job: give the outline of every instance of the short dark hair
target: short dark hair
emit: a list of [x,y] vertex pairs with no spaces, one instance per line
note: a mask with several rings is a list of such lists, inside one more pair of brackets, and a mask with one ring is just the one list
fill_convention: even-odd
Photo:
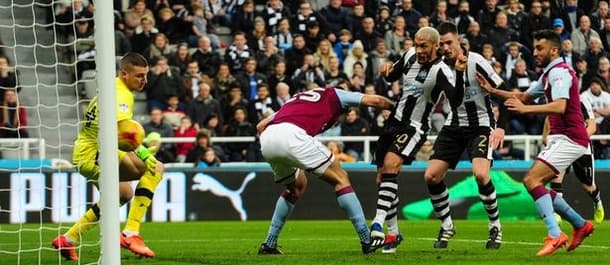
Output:
[[452,33],[457,35],[458,33],[457,27],[454,23],[450,22],[442,22],[441,24],[437,26],[437,29],[439,33],[439,35],[443,35],[448,33]]
[[549,42],[554,46],[558,48],[561,48],[561,41],[559,35],[554,32],[553,30],[545,29],[544,30],[540,30],[535,32],[533,36],[534,40],[538,40],[545,39]]
[[131,69],[135,66],[140,67],[145,67],[149,66],[146,60],[141,54],[133,52],[130,52],[126,54],[120,59],[120,69]]

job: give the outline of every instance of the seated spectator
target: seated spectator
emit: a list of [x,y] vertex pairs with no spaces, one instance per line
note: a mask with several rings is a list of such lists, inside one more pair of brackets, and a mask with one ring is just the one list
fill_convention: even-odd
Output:
[[162,32],[166,35],[168,39],[170,44],[176,44],[182,42],[188,41],[188,36],[191,32],[191,30],[181,19],[177,18],[171,8],[166,7],[160,9],[158,13],[159,14],[158,19],[156,25],[160,32]]
[[135,35],[134,34],[135,29],[140,25],[142,17],[147,16],[152,19],[152,26],[154,26],[154,16],[151,10],[147,9],[146,4],[146,0],[137,0],[132,4],[132,8],[127,10],[124,15],[125,29],[126,34],[129,36]]
[[276,65],[279,61],[284,61],[283,56],[280,51],[275,44],[273,37],[267,35],[264,39],[264,46],[263,50],[256,52],[257,68],[259,72],[266,76],[272,76],[275,70],[274,69]]
[[437,2],[436,7],[431,16],[430,17],[430,23],[435,27],[439,25],[443,22],[452,22],[453,19],[450,17],[447,11],[448,10],[447,3],[445,0],[441,0]]
[[289,18],[291,14],[288,8],[279,0],[268,0],[266,4],[263,16],[264,16],[266,24],[266,28],[267,34],[271,36],[275,34],[279,31],[279,24],[281,20],[285,18]]
[[491,64],[492,64],[497,61],[495,55],[494,46],[490,44],[484,44],[482,47],[481,55]]
[[188,45],[187,43],[181,43],[179,44],[178,44],[175,52],[171,53],[169,57],[168,58],[168,64],[171,66],[177,67],[179,69],[179,73],[182,77],[186,72],[188,63],[191,61],[191,55],[189,54]]
[[[233,16],[231,28],[231,32],[235,32],[239,31],[248,32],[253,30],[254,25],[254,21],[258,14],[255,10],[254,2],[251,0],[246,0],[241,7],[237,10]],[[210,19],[207,16],[205,17]]]
[[275,96],[272,97],[272,107],[273,111],[277,112],[291,97],[290,90],[289,86],[285,83],[281,82],[280,81],[275,88]]
[[326,24],[326,20],[320,13],[313,9],[310,1],[305,0],[299,2],[299,8],[297,12],[293,18],[292,26],[291,27],[293,32],[304,35],[307,34],[307,24],[314,21],[318,22],[320,27],[326,31],[328,29]]
[[[197,137],[197,128],[193,125],[191,119],[187,116],[182,117],[180,122],[180,126],[174,130],[174,137],[182,137],[186,138],[191,137]],[[176,143],[176,162],[181,162],[181,163],[185,162],[189,151],[196,145],[190,141],[185,143]]]
[[176,95],[180,100],[180,109],[184,110],[185,108],[184,99],[185,101],[186,92],[177,69],[171,69],[168,64],[166,57],[161,56],[156,58],[154,65],[148,73],[148,81],[145,87],[146,94],[148,102],[148,109],[158,108],[163,109],[167,108],[167,100],[170,95]]
[[15,71],[14,67],[11,67],[8,58],[4,55],[0,55],[0,98],[4,99],[4,91],[7,89],[15,89],[17,86],[17,80]]
[[420,12],[413,7],[413,1],[409,0],[403,0],[396,5],[400,5],[394,11],[394,17],[400,16],[404,17],[407,26],[407,30],[410,36],[414,36],[414,35],[418,28],[417,25],[419,18],[423,16]]
[[[162,137],[174,137],[174,131],[172,127],[168,123],[163,120],[163,116],[161,108],[153,108],[150,112],[150,120],[148,123],[142,124],[147,134],[154,132],[158,133]],[[164,163],[174,162],[175,160],[174,143],[162,143],[157,150],[158,157],[156,158],[160,161]]]
[[368,78],[367,83],[385,83],[383,79],[380,74],[380,68],[383,64],[388,63],[393,63],[394,59],[391,52],[387,48],[386,44],[383,39],[378,39],[376,47],[373,51],[368,54],[366,71],[366,77]]
[[[221,109],[220,102],[214,98],[211,94],[211,89],[209,85],[205,83],[201,83],[199,88],[199,92],[196,98],[193,99],[186,112],[188,116],[192,119],[193,123],[200,128],[205,127],[205,122],[209,116],[213,113],[221,113]],[[222,120],[219,122],[222,124]]]
[[351,77],[349,81],[350,81],[350,90],[353,91],[359,92],[363,92],[364,88],[366,84],[366,75],[363,67],[361,63],[360,62],[356,62],[355,64],[354,62],[354,73]]
[[[492,37],[489,38],[489,42],[495,47],[501,47],[507,43],[514,41],[518,41],[518,34],[512,29],[508,27],[507,15],[502,12],[497,12],[495,19],[495,24],[492,28],[488,30],[487,35]],[[494,55],[496,58],[500,57],[501,50],[496,50]]]
[[502,64],[506,74],[505,78],[509,80],[514,70],[516,60],[520,59],[524,60],[528,69],[535,69],[536,65],[533,57],[530,51],[524,46],[517,42],[509,42],[506,46],[505,44],[506,51],[501,53],[501,55],[499,59]]
[[26,130],[27,122],[27,113],[25,108],[20,103],[18,99],[17,92],[15,89],[4,89],[4,97],[3,101],[2,106],[0,106],[2,112],[0,118],[0,125],[1,123],[0,132],[0,137],[5,138],[28,138],[30,133]]
[[212,148],[209,148],[205,149],[203,154],[199,157],[198,161],[195,163],[195,167],[200,168],[219,167],[221,162],[221,161],[216,154],[215,150]]
[[[75,0],[71,1],[64,1],[61,4],[60,1],[54,1],[60,4],[55,7],[56,16],[55,14],[56,30],[61,36],[66,38],[72,36],[74,31],[72,24],[76,18],[80,20],[81,19],[88,21],[92,21],[93,15],[91,11],[89,6],[81,0]],[[90,4],[91,8],[94,5]]]
[[339,34],[339,41],[336,42],[333,48],[336,55],[339,60],[339,63],[342,67],[344,59],[348,56],[349,49],[350,51],[353,45],[352,42],[352,35],[350,31],[346,29],[342,29]]
[[164,33],[159,33],[155,35],[155,36],[153,41],[145,51],[143,55],[147,60],[151,64],[156,61],[157,58],[162,57],[168,58],[171,54],[171,49],[169,43],[169,41]]
[[[341,125],[341,136],[365,136],[369,135],[370,130],[370,126],[364,119],[360,117],[359,109],[357,107],[353,107],[348,110],[345,119]],[[364,147],[362,142],[347,142],[344,149],[346,153],[354,157],[358,160],[362,160],[363,156]]]
[[517,89],[523,92],[527,90],[532,82],[536,81],[538,77],[535,72],[528,69],[526,64],[523,59],[517,59],[514,66],[513,73],[507,82],[507,86],[512,89]]
[[316,65],[314,58],[312,54],[306,54],[303,61],[303,65],[295,71],[292,77],[292,82],[296,88],[296,92],[306,91],[308,84],[312,83],[317,85],[317,87],[325,87],[324,73],[320,67]]
[[203,0],[203,5],[205,8],[205,13],[206,19],[212,23],[227,27],[231,26],[230,14],[229,12],[230,6],[226,1],[220,0]]
[[244,71],[245,61],[253,55],[247,44],[247,40],[244,32],[238,31],[233,33],[233,43],[227,50],[225,54],[225,62],[229,63],[231,69],[231,73],[235,75]]
[[257,95],[255,99],[249,102],[248,106],[249,120],[251,124],[256,124],[263,119],[270,116],[275,112],[272,107],[272,98],[270,97],[270,93],[269,88],[267,84],[263,83],[258,86],[257,91]]
[[324,72],[328,69],[329,62],[332,57],[336,57],[336,55],[333,49],[332,48],[332,44],[329,40],[325,39],[324,39],[320,41],[316,51],[314,54],[314,58],[315,64],[321,67]]
[[179,109],[179,104],[180,102],[177,95],[170,95],[167,100],[167,107],[163,112],[163,117],[165,121],[166,121],[175,129],[180,126],[181,120],[184,116],[186,116],[185,112],[183,110]]
[[574,61],[575,66],[574,68],[578,77],[578,79],[580,90],[581,93],[585,91],[589,88],[591,81],[596,75],[596,72],[588,70],[587,62],[584,58],[580,57]]
[[[290,94],[292,94],[297,90],[295,86],[293,85],[292,78],[291,76],[287,75],[286,62],[282,60],[276,63],[274,67],[274,72],[270,75],[268,79],[268,83],[271,88],[276,87],[280,83],[284,83],[288,86],[290,90]],[[274,92],[273,90],[271,94],[273,98],[275,95],[275,91]]]
[[401,15],[395,18],[392,30],[384,33],[385,42],[388,48],[391,52],[400,56],[403,42],[409,35],[406,29],[405,20]]
[[140,25],[135,28],[135,32],[131,38],[132,49],[133,51],[141,54],[145,54],[146,49],[152,44],[155,37],[159,32],[157,28],[154,27],[154,19],[150,16],[144,16],[140,18]]
[[277,32],[273,35],[273,37],[278,48],[283,52],[284,52],[289,49],[292,48],[293,40],[293,36],[290,30],[290,23],[288,18],[284,18],[280,20],[279,24],[279,28]]
[[193,4],[193,9],[192,32],[195,34],[190,39],[189,43],[193,46],[197,46],[197,40],[206,35],[210,40],[213,48],[218,48],[220,44],[220,41],[217,35],[213,34],[213,28],[208,21],[205,16],[205,12],[203,7],[198,4]]
[[567,63],[575,69],[576,69],[576,62],[581,56],[581,55],[573,51],[573,48],[572,43],[570,39],[566,39],[562,41],[562,53]]
[[210,38],[207,36],[201,36],[198,41],[198,47],[196,51],[192,54],[191,58],[197,62],[201,72],[209,77],[212,77],[216,75],[218,68],[222,61],[220,56],[217,51],[213,50]]
[[233,110],[238,107],[247,108],[249,101],[243,97],[243,93],[240,85],[237,81],[230,86],[227,97],[225,97],[221,104],[222,108],[222,118],[227,121],[233,118]]
[[292,76],[297,69],[303,66],[304,59],[305,55],[309,54],[313,54],[313,52],[309,50],[306,46],[305,40],[303,35],[298,34],[293,36],[293,47],[285,51],[285,59],[287,67],[287,74]]
[[591,27],[591,23],[589,17],[584,15],[579,18],[579,27],[573,30],[571,34],[571,40],[573,44],[574,50],[575,51],[581,54],[585,53],[589,44],[590,39],[594,37],[599,39],[600,37],[598,33],[593,29]]
[[[460,34],[465,34],[466,32],[470,32],[471,27],[473,23],[478,23],[476,28],[480,30],[472,32],[477,35],[481,29],[479,24],[471,14],[470,9],[470,5],[469,1],[460,1],[458,7],[458,12],[454,18],[454,22],[456,25]],[[487,28],[484,29],[487,30]]]
[[[378,34],[375,30],[375,20],[371,17],[367,17],[362,20],[362,32],[356,32],[355,37],[356,40],[360,40],[362,42],[364,50],[367,53],[371,51],[375,48],[377,38],[383,38],[383,36]],[[407,32],[408,30],[408,24],[407,26]]]
[[258,90],[258,86],[266,82],[266,76],[258,72],[257,71],[257,60],[252,57],[246,60],[245,69],[242,73],[236,76],[236,78],[241,85],[243,94],[246,99],[250,101],[254,100],[256,98],[256,94]]
[[474,21],[469,25],[468,30],[465,34],[462,35],[462,40],[467,40],[470,46],[470,50],[474,51],[475,52],[481,53],[484,44],[488,43],[488,37],[485,33],[481,32],[478,22]]
[[223,134],[222,128],[220,123],[220,119],[219,115],[215,113],[211,113],[205,122],[205,126],[204,129],[208,130],[211,137],[213,137],[222,136]]
[[82,73],[87,70],[94,69],[96,65],[95,62],[95,43],[93,31],[90,27],[90,25],[87,21],[81,20],[77,20],[74,25],[75,27],[75,34],[73,40],[71,36],[69,39],[70,41],[74,41],[74,50],[73,52],[76,56],[75,60],[76,62],[76,76],[77,80],[80,80]]
[[[246,109],[242,107],[236,107],[233,112],[233,117],[228,123],[225,134],[226,137],[249,136],[256,136],[256,129],[253,124],[249,122],[247,117],[248,115]],[[229,161],[236,162],[244,161],[249,162],[253,162],[258,161],[256,147],[255,143],[247,142],[241,142],[239,143],[233,143],[226,145],[228,151]]]
[[213,83],[209,76],[202,73],[199,68],[199,63],[196,61],[191,61],[187,64],[186,73],[182,77],[182,82],[185,89],[185,102],[189,104],[193,99],[197,97],[200,89],[201,84],[205,83],[209,85]]
[[321,40],[327,40],[324,33],[321,32],[321,29],[319,23],[320,22],[314,21],[307,23],[307,31],[304,36],[305,38],[306,46],[311,52],[316,51],[319,44]]
[[264,39],[266,36],[265,22],[263,18],[257,17],[254,22],[254,27],[252,31],[247,32],[246,38],[248,43],[248,46],[254,54],[260,51],[263,51],[265,47],[264,43]]
[[570,33],[565,30],[564,23],[562,19],[560,18],[555,18],[553,21],[553,30],[556,34],[560,36],[560,40],[563,41],[569,39],[570,39]]
[[358,40],[354,42],[353,47],[349,51],[347,56],[344,62],[343,72],[349,77],[354,76],[354,63],[359,62],[366,72],[367,65],[367,60],[368,54],[364,51],[364,47],[361,41]]
[[190,149],[187,155],[185,162],[188,163],[194,163],[199,160],[199,158],[204,153],[206,149],[210,147],[214,149],[216,154],[220,159],[222,161],[226,161],[225,154],[222,148],[218,145],[213,145],[209,133],[206,129],[200,129],[197,133],[195,142],[193,148]]
[[228,95],[229,90],[231,85],[236,82],[236,78],[231,74],[228,63],[221,63],[219,67],[216,75],[213,80],[215,86],[214,93],[214,97],[218,100],[222,102]]
[[[365,10],[364,6],[363,1],[356,1],[356,2],[350,15],[351,24],[350,31],[353,32],[362,32],[362,20],[368,16],[378,15],[376,19],[378,23],[376,23],[375,30],[379,35],[383,36],[384,33],[392,27],[392,19],[389,10],[385,10],[381,9],[378,14],[366,14],[369,13],[374,13],[378,11],[372,10]],[[337,42],[339,36],[342,29],[340,29],[338,35],[335,31],[335,40],[331,42]]]
[[334,87],[338,86],[341,81],[348,80],[347,76],[344,72],[340,70],[339,59],[336,57],[332,57],[329,59],[329,63],[328,68],[325,72],[325,79],[326,85],[330,87]]
[[356,162],[356,158],[344,152],[343,151],[343,146],[341,142],[331,140],[326,143],[326,145],[329,150],[333,155],[333,156],[341,162]]
[[[589,43],[589,47],[583,56],[587,62],[588,67],[590,71],[595,71],[602,66],[600,64],[602,58],[609,59],[610,55],[606,50],[604,50],[600,39],[595,37],[591,37]],[[606,77],[603,78],[606,79]]]

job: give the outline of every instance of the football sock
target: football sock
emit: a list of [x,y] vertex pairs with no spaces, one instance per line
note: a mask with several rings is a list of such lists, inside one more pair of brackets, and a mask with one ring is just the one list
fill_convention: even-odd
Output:
[[163,173],[157,172],[154,174],[147,170],[140,179],[136,187],[133,200],[130,206],[128,217],[125,226],[124,231],[134,234],[139,234],[140,230],[140,226],[148,208],[152,202],[155,189],[162,179]]
[[553,200],[553,206],[556,211],[564,218],[568,220],[575,228],[580,228],[584,226],[585,222],[584,218],[577,213],[563,198],[563,196],[560,196],[553,191],[550,191],[550,195]]
[[385,221],[388,214],[388,212],[391,208],[394,201],[397,197],[398,187],[398,174],[387,173],[382,174],[381,182],[378,188],[378,197],[377,204],[376,215],[372,223],[380,224],[382,227]]
[[601,200],[599,188],[598,189],[596,185],[596,189],[593,191],[589,193],[589,192],[587,193],[589,196],[593,201],[596,204],[600,203]]
[[285,190],[279,197],[277,201],[269,229],[268,234],[265,240],[265,245],[274,249],[277,245],[277,241],[283,227],[287,219],[293,211],[295,204],[298,200],[298,197],[291,193]]
[[479,197],[483,204],[486,210],[489,220],[490,226],[495,226],[501,228],[499,217],[499,213],[495,188],[491,180],[485,185],[478,184]]
[[540,185],[529,191],[530,194],[534,200],[537,209],[547,228],[549,236],[556,238],[560,236],[561,231],[559,227],[555,218],[554,213],[553,202],[549,190],[544,187],[544,185]]
[[348,217],[352,223],[358,235],[361,242],[370,242],[370,232],[367,225],[361,205],[352,187],[349,186],[337,191],[336,190],[337,201],[339,205],[346,213]]
[[436,184],[429,184],[427,185],[430,195],[431,202],[433,206],[435,214],[442,222],[443,229],[448,230],[453,228],[453,226],[449,202],[449,194],[444,181],[442,181]]
[[94,203],[86,212],[77,222],[73,224],[70,228],[65,234],[65,235],[71,243],[76,243],[80,241],[81,235],[85,233],[95,226],[98,222],[100,215],[100,210],[97,203]]
[[398,211],[399,199],[397,195],[397,197],[392,204],[392,208],[388,212],[388,216],[387,214],[385,222],[386,221],[388,228],[388,233],[391,234],[398,235],[399,233],[398,220],[397,222]]

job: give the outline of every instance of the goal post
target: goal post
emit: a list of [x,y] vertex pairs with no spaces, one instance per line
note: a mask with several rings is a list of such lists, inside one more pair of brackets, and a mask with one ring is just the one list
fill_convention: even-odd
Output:
[[114,89],[115,69],[116,60],[115,53],[113,1],[96,1],[94,20],[95,24],[96,61],[99,113],[99,131],[98,136],[100,156],[99,162],[101,171],[99,180],[100,194],[100,206],[101,214],[100,227],[101,247],[100,260],[102,265],[121,264],[120,257],[119,235],[120,231],[119,214],[119,198],[118,194],[119,184],[117,129],[116,89]]

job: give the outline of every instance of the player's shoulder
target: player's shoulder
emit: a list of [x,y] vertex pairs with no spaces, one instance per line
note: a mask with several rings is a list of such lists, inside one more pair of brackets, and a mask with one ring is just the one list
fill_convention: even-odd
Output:
[[488,62],[481,54],[474,52],[469,51],[468,54],[468,61],[471,63],[481,64],[482,63],[488,63]]

